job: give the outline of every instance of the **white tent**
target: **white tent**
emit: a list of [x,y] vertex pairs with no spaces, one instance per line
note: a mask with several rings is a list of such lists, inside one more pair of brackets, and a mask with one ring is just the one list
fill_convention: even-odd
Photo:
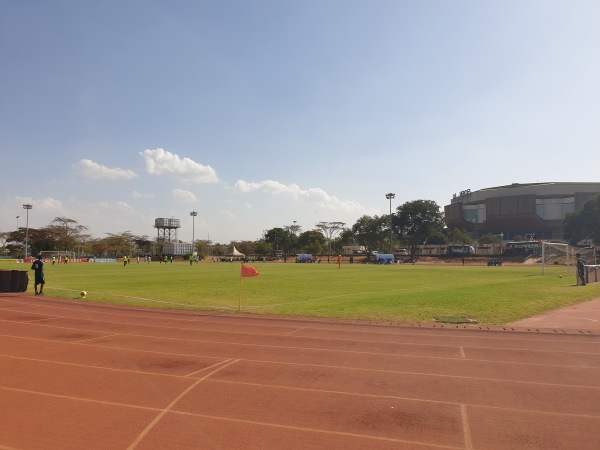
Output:
[[245,255],[237,250],[233,244],[232,245],[232,249],[231,253],[228,253],[229,256],[245,256]]

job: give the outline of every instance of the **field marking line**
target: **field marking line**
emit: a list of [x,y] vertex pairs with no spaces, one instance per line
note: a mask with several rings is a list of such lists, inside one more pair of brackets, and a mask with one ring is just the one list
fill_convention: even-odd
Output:
[[[367,295],[376,294],[387,295],[397,293],[402,293],[427,290],[430,291],[437,291],[444,288],[454,286],[450,284],[444,285],[439,284],[434,286],[430,286],[414,287],[384,291],[369,291],[354,293],[348,293],[331,296],[289,302],[249,306],[241,306],[242,310],[250,310],[270,308],[280,306],[284,306],[328,300],[349,298],[361,295]],[[236,311],[240,308],[235,306],[195,305],[159,300],[135,296],[131,296],[109,292],[87,291],[89,293],[143,301],[154,303],[165,304],[182,307],[186,310],[201,311],[204,307],[210,310],[225,311]],[[77,292],[77,290],[53,287],[52,289],[60,291]],[[472,283],[468,286],[476,286],[481,285],[481,283]]]
[[[202,321],[195,317],[190,319],[170,317],[169,320],[175,322],[179,321],[193,323],[197,324],[202,322],[206,322],[212,324],[228,324],[239,325],[239,321],[210,321],[215,315],[202,315]],[[358,334],[363,333],[377,334],[398,336],[407,335],[413,335],[412,333],[402,332],[397,329],[387,329],[386,331],[368,330],[352,330],[352,333]],[[153,315],[139,314],[126,314],[113,312],[95,311],[96,314],[111,315],[121,317],[150,318],[157,318]],[[522,341],[517,337],[512,337],[505,334],[496,336],[477,336],[477,340],[493,340]],[[595,346],[600,344],[600,342],[582,342],[578,340],[569,339],[561,342],[582,345],[591,345]],[[43,306],[48,308],[79,312],[82,311],[80,309],[68,308],[56,306],[50,304],[44,303]],[[528,338],[527,342],[554,342],[554,339],[545,339],[541,338]],[[304,329],[331,331],[333,329],[320,326],[311,326]],[[122,308],[126,311],[135,312],[140,312],[136,309],[132,310],[128,309],[127,305],[113,305],[117,308]],[[53,315],[53,318],[76,319],[80,318],[69,316]],[[81,318],[81,320],[87,320],[104,323],[104,322],[115,323],[114,321],[105,321],[94,319],[89,319]],[[68,300],[64,300],[57,298],[53,298],[53,301],[69,304]],[[428,332],[422,335],[438,337],[441,336],[433,332]],[[21,308],[16,309],[6,308],[5,311],[24,312]],[[488,331],[471,328],[464,329],[471,332]],[[252,324],[249,326],[262,327],[266,327],[269,325],[261,324]],[[336,328],[342,325],[355,326],[354,322],[347,324],[336,324]],[[296,328],[286,325],[279,325],[278,323],[277,327],[284,328]],[[249,333],[247,334],[266,335],[274,335],[270,333]],[[466,338],[470,337],[461,334],[453,337],[460,338]],[[213,332],[222,333],[222,331],[214,330],[207,330]],[[199,330],[194,328],[184,328],[187,330]],[[123,324],[132,324],[129,322],[117,322]],[[174,328],[159,325],[160,328]],[[364,341],[367,342],[387,342],[385,341]],[[105,306],[105,304],[93,304],[94,306],[99,305]],[[344,339],[331,337],[327,339]],[[447,329],[456,332],[451,327]],[[226,318],[226,316],[219,316],[219,318]],[[503,325],[496,325],[499,329]],[[19,306],[32,306],[19,304]],[[459,329],[456,333],[464,331]],[[488,330],[491,331],[500,331],[498,330]],[[170,310],[164,310],[166,313]],[[372,324],[363,324],[367,326]],[[580,335],[571,335],[575,337]],[[346,331],[345,328],[341,331]]]
[[[197,374],[219,367],[220,365],[228,363],[232,359],[223,359],[225,360],[216,363],[212,365],[206,367],[194,372],[188,373],[190,374],[183,375],[184,378],[188,378],[192,377]],[[239,359],[236,361],[240,361]]]
[[[198,310],[198,305],[192,305],[188,303],[184,303],[172,302],[163,300],[153,299],[143,297],[133,296],[115,293],[107,292],[91,291],[87,291],[88,295],[91,294],[97,294],[115,297],[119,298],[123,298],[144,301],[151,303],[165,304],[175,306],[179,306],[186,310]],[[237,310],[237,307],[218,306],[208,305],[202,305],[203,308],[218,310]],[[52,290],[72,292],[77,292],[76,290],[61,288],[54,287],[49,289]],[[73,300],[77,300],[80,298],[73,298]]]
[[[291,336],[299,332],[303,331],[307,329],[307,327],[299,327],[299,328],[292,330],[286,333],[283,333],[280,335],[285,336]],[[307,336],[300,336],[300,338],[308,338],[310,339],[314,337]],[[315,337],[313,338],[315,339],[323,339],[321,338]]]
[[[262,364],[284,365],[294,365],[315,368],[322,368],[335,370],[380,373],[384,374],[409,375],[424,377],[434,377],[464,380],[474,380],[488,382],[497,382],[511,384],[523,384],[528,385],[586,389],[599,390],[600,386],[581,385],[507,379],[478,377],[474,376],[397,370],[373,369],[368,368],[292,362],[238,358],[237,361]],[[191,378],[196,372],[184,375],[172,374],[159,372],[139,371],[135,370],[77,363],[5,354],[0,354],[0,358],[16,359],[53,364],[114,371],[119,371],[143,374],[156,375],[179,378]],[[197,372],[201,372],[230,360],[220,357],[152,351],[148,350],[126,349],[119,347],[114,347],[95,345],[93,346],[105,349],[113,349],[162,355],[194,358],[219,359],[220,361]],[[432,358],[436,359],[447,359],[461,361],[454,358]],[[593,371],[597,368],[588,368]],[[57,342],[43,340],[45,342]]]
[[[460,360],[478,362],[505,363],[520,366],[559,367],[573,367],[572,364],[553,364],[533,363],[503,360],[476,359],[467,357],[463,359],[456,356],[438,356],[406,354],[392,354],[376,352],[361,352],[346,350],[338,350],[327,348],[303,347],[276,346],[261,344],[251,344],[187,339],[163,337],[150,336],[151,338],[170,340],[181,340],[202,343],[213,343],[225,345],[238,345],[245,346],[304,350],[322,352],[342,352],[355,354],[396,356],[406,358],[433,359],[440,359],[454,361]],[[91,345],[103,348],[107,348],[124,349],[118,346],[104,345],[96,343],[79,343],[70,341],[61,343],[75,345]],[[57,342],[54,340],[0,334],[13,338],[39,340],[47,342]],[[198,357],[203,355],[194,355],[163,352],[150,352],[153,353]],[[44,327],[83,331],[89,331],[82,329],[59,327],[48,325],[43,325]],[[119,336],[130,336],[144,338],[150,337],[143,335],[121,333]],[[574,368],[587,369],[596,369],[599,367],[593,366],[585,366],[581,365]],[[134,348],[125,348],[125,350],[134,351],[144,351]],[[557,353],[578,354],[583,354],[580,352],[559,352]],[[596,353],[582,353],[588,355],[596,355]],[[556,353],[558,352],[542,351],[550,353]],[[95,339],[101,339],[104,337],[99,337]],[[31,325],[26,322],[25,325]]]
[[[148,375],[166,377],[170,378],[189,379],[189,375],[182,375],[167,373],[154,372],[138,370],[119,368],[103,366],[84,364],[72,362],[59,361],[28,357],[8,355],[0,355],[0,358],[5,358],[28,361],[39,363],[45,363],[66,366],[70,366],[88,369],[103,370],[114,372],[120,372],[144,375]],[[216,366],[220,363],[213,365]],[[206,368],[201,370],[208,369]]]
[[464,438],[465,442],[465,449],[470,450],[474,449],[472,442],[472,438],[469,423],[466,404],[460,404]]
[[239,360],[233,360],[222,365],[195,382],[173,399],[170,404],[159,413],[127,448],[129,450],[134,450],[137,446],[144,438],[158,423],[179,401],[198,385],[214,374],[228,366],[238,361]]
[[323,393],[344,395],[358,397],[392,399],[412,402],[431,403],[460,407],[462,405],[480,408],[516,412],[520,412],[560,416],[579,417],[600,419],[600,415],[582,414],[562,412],[526,409],[471,403],[466,403],[459,401],[436,400],[430,399],[377,394],[370,394],[355,392],[351,392],[322,389],[313,389],[290,386],[268,385],[259,383],[237,382],[227,380],[211,379],[206,382],[230,384],[235,384],[264,387],[272,389],[281,389],[302,391],[314,393]]
[[[457,356],[440,356],[388,353],[345,350],[338,350],[329,348],[280,346],[260,344],[220,341],[203,340],[142,335],[130,333],[120,333],[119,336],[129,336],[141,338],[149,338],[179,341],[185,341],[203,343],[257,347],[301,350],[321,352],[330,352],[371,355],[380,355],[406,357],[439,359],[456,360],[463,360],[463,359]],[[518,365],[529,365],[547,367],[573,367],[573,364],[549,364],[533,363],[505,360],[500,360],[478,359],[466,357],[465,361],[486,362],[500,363],[501,362]],[[569,352],[544,351],[540,350],[541,353],[558,353],[592,355],[597,355],[597,353]],[[62,327],[44,324],[43,327],[71,330],[84,331],[90,331],[85,329]],[[80,344],[70,341],[74,345],[93,345],[105,348],[115,348],[120,349],[123,347],[97,344]],[[442,345],[426,344],[411,344],[411,346],[418,345],[436,347],[446,347]],[[599,368],[595,366],[581,366],[574,367],[583,368]],[[5,335],[14,338],[24,338],[20,336]],[[49,342],[57,342],[53,340],[45,340]],[[176,355],[179,353],[164,353]],[[28,339],[40,339],[38,338],[25,338]],[[24,325],[32,325],[25,322]],[[103,339],[102,336],[95,339]],[[186,355],[189,356],[198,356],[196,355]],[[0,319],[0,322],[5,320]]]
[[[236,345],[305,350],[328,351],[333,351],[328,348],[306,347],[259,344],[249,344],[241,342],[237,342],[210,340],[150,335],[133,333],[116,333],[120,336],[129,336],[170,340],[221,344],[226,345]],[[481,350],[488,350],[528,352],[552,354],[587,355],[598,355],[598,352],[581,352],[557,350],[535,350],[507,347],[464,346],[466,350],[470,349]],[[398,343],[381,341],[364,341],[353,339],[345,339],[325,338],[329,340],[336,340],[354,342],[367,342],[371,344],[377,344],[375,343],[406,346],[448,348],[459,348],[459,345],[450,345],[427,343],[402,342]],[[101,333],[100,332],[83,328],[78,328],[59,326],[45,323],[40,325],[36,324],[34,325],[51,328]],[[335,350],[341,352],[378,355],[388,355],[389,353],[363,351]],[[0,322],[21,323],[27,325],[32,325],[27,321],[12,321],[0,318]],[[324,338],[312,337],[301,337],[304,339],[319,340]],[[480,359],[465,357],[465,359],[480,361],[488,361]],[[99,336],[92,339],[102,339],[106,336]],[[262,336],[274,336],[269,334],[258,334]],[[121,325],[134,325],[136,324],[121,323]],[[402,356],[410,356],[410,354],[399,354]],[[461,356],[456,356],[449,359],[459,358]],[[219,333],[232,334],[224,331]],[[241,333],[244,334],[253,334],[251,333]]]
[[[182,411],[172,410],[167,413],[183,416],[210,419],[220,421],[246,424],[298,431],[304,431],[323,434],[342,436],[366,438],[379,441],[405,443],[443,449],[460,450],[464,447],[458,447],[440,444],[435,444],[417,441],[389,438],[371,435],[363,435],[354,433],[295,426],[291,425],[286,425],[225,417],[203,414],[193,413]],[[36,395],[61,399],[79,401],[96,404],[129,408],[148,411],[161,412],[161,408],[148,407],[112,402],[93,400],[70,396],[46,393],[37,391],[13,388],[7,388],[0,386],[0,390]]]
[[436,448],[452,450],[464,450],[464,447],[459,447],[448,445],[431,443],[429,442],[408,440],[374,435],[369,435],[340,431],[297,426],[263,422],[244,419],[237,419],[225,417],[179,411],[171,411],[171,414],[211,419],[228,422],[262,426],[281,429],[299,431],[304,431],[313,433],[326,434],[335,436],[354,437],[386,442],[409,444],[417,446],[424,446],[428,448]]
[[[83,343],[92,342],[99,339],[108,338],[118,336],[119,336],[123,333],[111,333],[105,335],[89,338],[70,341],[71,342],[75,344],[79,344]],[[93,330],[88,330],[91,331]]]

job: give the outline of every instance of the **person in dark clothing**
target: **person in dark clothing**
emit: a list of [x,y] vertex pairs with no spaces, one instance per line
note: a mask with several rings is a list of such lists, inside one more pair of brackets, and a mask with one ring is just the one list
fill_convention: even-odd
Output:
[[[43,268],[44,264],[39,255],[31,266],[31,270],[34,270],[34,287],[35,295],[44,295],[43,290],[45,284],[45,280]],[[38,293],[38,284],[40,288]]]
[[580,253],[576,253],[577,261],[576,260],[578,278],[580,279],[581,283],[581,285],[586,285],[585,276],[585,263]]

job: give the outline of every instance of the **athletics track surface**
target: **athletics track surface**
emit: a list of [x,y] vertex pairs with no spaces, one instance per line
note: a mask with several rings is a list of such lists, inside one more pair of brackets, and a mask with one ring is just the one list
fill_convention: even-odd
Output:
[[451,325],[377,324],[160,310],[113,306],[25,294],[1,293],[0,302],[0,449],[318,449],[600,449],[600,330],[483,329]]

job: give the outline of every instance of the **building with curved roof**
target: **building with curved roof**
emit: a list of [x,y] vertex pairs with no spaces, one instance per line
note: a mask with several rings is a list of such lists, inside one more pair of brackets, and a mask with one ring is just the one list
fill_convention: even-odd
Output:
[[487,234],[497,235],[504,240],[513,240],[517,235],[532,239],[538,239],[558,241],[564,240],[564,219],[567,213],[579,210],[590,197],[600,193],[600,183],[590,182],[549,182],[524,184],[514,183],[510,185],[481,189],[476,191],[466,190],[454,195],[450,204],[444,207],[447,227],[464,229],[475,239]]

